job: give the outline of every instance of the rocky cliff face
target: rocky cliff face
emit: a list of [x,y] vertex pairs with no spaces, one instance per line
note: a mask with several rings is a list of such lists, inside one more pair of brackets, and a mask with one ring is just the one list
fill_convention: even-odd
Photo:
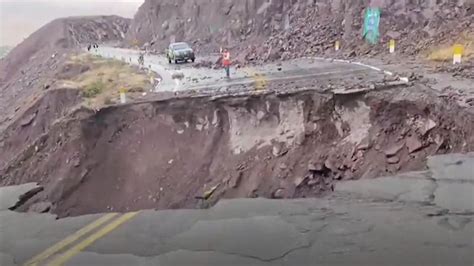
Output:
[[200,43],[215,43],[230,44],[260,35],[268,35],[272,28],[281,27],[284,11],[297,2],[308,2],[306,1],[288,1],[278,0],[274,1],[260,0],[243,0],[239,1],[225,0],[147,0],[140,8],[135,17],[127,36],[130,45],[137,41],[139,45],[149,43],[160,48],[171,41],[185,40]]
[[[162,49],[171,41],[188,41],[194,43],[196,47],[208,46],[214,49],[220,46],[244,46],[261,43],[269,37],[284,34],[273,45],[298,47],[298,51],[305,50],[309,47],[299,47],[304,42],[315,42],[314,46],[319,46],[318,50],[323,49],[327,41],[332,42],[334,38],[344,38],[348,43],[353,42],[353,38],[360,38],[364,9],[369,6],[377,6],[382,8],[382,33],[395,38],[400,37],[405,33],[413,32],[422,37],[436,35],[443,23],[470,16],[473,12],[474,0],[460,0],[456,1],[446,0],[238,0],[146,0],[135,16],[126,38],[128,45],[144,45],[149,44],[158,49]],[[298,37],[289,44],[288,39],[290,34]],[[463,24],[459,27],[468,27],[473,24]],[[292,49],[284,48],[285,52]]]

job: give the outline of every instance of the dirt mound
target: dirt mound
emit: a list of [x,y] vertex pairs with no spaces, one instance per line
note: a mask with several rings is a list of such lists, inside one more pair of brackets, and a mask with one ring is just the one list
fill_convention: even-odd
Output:
[[374,177],[423,168],[425,157],[434,154],[474,150],[474,118],[452,102],[444,100],[423,87],[416,86],[398,91],[376,91],[364,95],[338,96],[311,91],[286,94],[222,98],[217,100],[190,98],[107,108],[96,113],[80,109],[67,120],[54,125],[48,134],[35,143],[35,149],[25,152],[0,173],[2,186],[37,181],[45,188],[17,209],[25,211],[35,209],[35,204],[47,205],[52,212],[65,216],[108,211],[125,211],[153,208],[193,208],[212,203],[220,198],[253,197],[286,198],[317,196],[330,191],[338,180]]

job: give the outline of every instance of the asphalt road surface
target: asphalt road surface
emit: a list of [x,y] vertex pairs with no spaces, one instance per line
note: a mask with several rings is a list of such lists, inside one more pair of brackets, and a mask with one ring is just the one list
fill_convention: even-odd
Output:
[[338,184],[335,193],[324,199],[284,200],[248,199],[222,201],[209,210],[193,210],[143,211],[125,214],[101,214],[57,220],[49,214],[18,213],[9,211],[8,207],[14,204],[19,195],[35,185],[0,188],[0,265],[115,265],[303,265],[470,265],[474,265],[474,154],[458,155],[431,157],[428,162],[429,170],[373,180],[352,181]]
[[[231,80],[226,79],[223,69],[197,68],[192,63],[170,64],[164,55],[145,55],[144,60],[144,67],[160,75],[161,79],[160,84],[156,86],[156,92],[169,91],[179,91],[191,89],[214,88],[218,88],[224,86],[241,85],[250,84],[260,80],[267,82],[289,79],[337,79],[339,80],[357,78],[363,79],[366,81],[381,81],[385,74],[382,70],[365,65],[339,61],[333,61],[315,58],[311,58],[297,59],[280,63],[274,63],[261,66],[237,68],[231,68]],[[123,61],[134,65],[138,65],[139,51],[134,50],[106,47],[101,47],[92,51],[91,53],[104,57]],[[215,62],[217,60],[216,56],[198,57],[195,64],[199,64],[202,60]],[[181,74],[185,77],[181,79],[173,79],[177,74]]]

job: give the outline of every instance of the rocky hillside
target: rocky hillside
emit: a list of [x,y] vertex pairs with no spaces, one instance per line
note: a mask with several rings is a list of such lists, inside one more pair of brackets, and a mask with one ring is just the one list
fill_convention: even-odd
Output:
[[115,16],[97,16],[95,17],[77,17],[58,19],[49,23],[34,33],[17,46],[4,58],[0,62],[0,114],[0,131],[20,113],[26,105],[31,104],[43,90],[49,89],[57,71],[72,52],[93,42],[101,43],[122,41],[129,26],[131,20]]
[[0,59],[6,56],[11,49],[11,47],[7,46],[1,46],[0,49]]
[[129,44],[137,43],[141,45],[150,44],[159,50],[171,41],[176,40],[190,41],[199,48],[216,48],[224,44],[246,52],[244,56],[250,60],[268,60],[263,56],[275,59],[295,57],[310,53],[318,53],[332,48],[335,40],[339,39],[344,45],[351,46],[361,40],[364,9],[369,6],[378,6],[382,8],[381,34],[384,42],[391,37],[406,42],[401,44],[408,54],[415,54],[424,49],[426,42],[436,42],[437,37],[448,38],[472,27],[474,4],[474,0],[461,0],[457,1],[447,0],[402,0],[356,0],[243,0],[239,1],[225,0],[146,0],[134,18],[126,38]]
[[251,37],[270,32],[269,24],[275,14],[282,14],[291,1],[241,0],[242,1],[221,0],[146,0],[135,16],[127,36],[130,45],[137,41],[140,46],[148,42],[155,47],[161,48],[172,40],[186,40],[198,43],[233,43]]
[[24,64],[38,56],[42,56],[42,52],[48,51],[49,53],[69,48],[83,47],[89,43],[93,42],[116,41],[122,41],[129,26],[130,20],[116,16],[99,16],[97,17],[77,17],[57,19],[44,26],[34,33],[12,50],[6,58],[0,63],[0,81],[5,82],[6,77],[13,76]]
[[[317,8],[306,9],[301,16],[294,10],[290,11],[291,27],[286,31],[276,31],[261,45],[254,45],[243,53],[246,61],[268,61],[293,58],[310,55],[318,55],[334,52],[334,45],[337,40],[341,43],[341,50],[338,54],[345,57],[355,57],[374,56],[387,53],[389,40],[394,39],[397,44],[397,53],[407,56],[423,56],[443,46],[449,47],[456,42],[471,46],[474,39],[474,1],[393,1],[367,1],[334,1],[332,6],[317,5]],[[366,6],[377,6],[381,8],[380,41],[379,45],[369,46],[362,38],[363,19]]]

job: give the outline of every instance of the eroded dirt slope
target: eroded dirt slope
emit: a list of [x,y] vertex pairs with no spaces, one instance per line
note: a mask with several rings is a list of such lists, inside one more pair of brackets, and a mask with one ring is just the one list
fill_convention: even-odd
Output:
[[35,144],[39,139],[47,137],[52,126],[56,123],[60,122],[82,106],[92,109],[99,109],[104,106],[116,104],[120,99],[119,88],[129,88],[128,98],[132,100],[151,88],[147,73],[139,69],[117,61],[100,58],[81,53],[70,57],[55,71],[51,80],[51,88],[42,91],[25,101],[23,106],[19,107],[10,106],[11,111],[18,114],[0,134],[0,170],[23,153],[36,149]]
[[[77,110],[69,119],[54,125],[47,136],[43,137],[1,172],[1,185],[8,185],[29,182],[40,182],[44,189],[17,208],[24,211],[49,211],[65,216],[108,211],[126,211],[151,208],[192,208],[214,203],[220,198],[253,197],[286,198],[317,196],[332,190],[338,180],[368,178],[422,168],[426,157],[433,154],[474,150],[474,118],[454,103],[437,97],[433,92],[420,86],[416,86],[397,90],[373,92],[364,95],[338,96],[310,91],[288,94],[232,97],[215,100],[188,98],[105,108],[96,113],[85,109]],[[18,132],[28,131],[28,125]],[[209,201],[202,201],[210,195]]]
[[39,98],[44,90],[53,89],[55,76],[72,54],[85,47],[90,43],[99,43],[121,41],[129,27],[130,20],[115,16],[98,16],[96,17],[78,17],[58,19],[49,23],[31,35],[16,47],[4,58],[0,59],[0,132],[2,132],[5,128],[34,103],[35,99]]

